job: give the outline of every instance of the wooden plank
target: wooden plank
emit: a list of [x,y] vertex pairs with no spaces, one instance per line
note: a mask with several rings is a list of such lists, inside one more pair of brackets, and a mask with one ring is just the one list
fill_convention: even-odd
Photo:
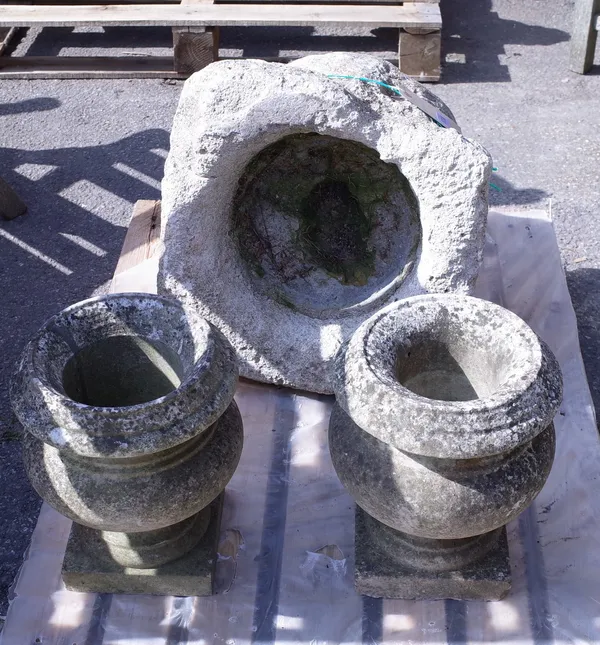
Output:
[[140,264],[153,256],[160,238],[160,201],[150,200],[140,200],[135,203],[131,220],[125,238],[120,256],[114,274],[115,278],[120,274]]
[[118,4],[122,5],[129,4],[180,4],[182,0],[108,0],[79,0],[35,0],[35,2],[28,2],[29,5],[44,6],[69,5],[67,6],[96,5],[114,5]]
[[377,6],[388,5],[397,6],[403,4],[395,0],[218,0],[219,5],[228,4],[266,4],[266,5],[287,3],[283,6],[302,5],[340,5],[344,6],[361,5]]
[[[386,4],[398,5],[407,4],[396,0],[218,0],[218,4],[231,4],[248,3],[252,4],[272,3],[281,4],[284,2],[291,4],[344,4],[348,5],[359,4],[379,5]],[[181,0],[111,0],[110,5],[153,4],[180,4]],[[107,5],[106,0],[82,0],[80,1],[71,3],[75,6],[80,5]],[[57,0],[36,0],[35,5],[42,6],[51,6],[57,4]],[[438,0],[413,0],[417,3],[421,3],[438,4]],[[64,0],[60,3],[65,4]]]
[[65,5],[71,6],[92,5],[111,5],[118,4],[122,5],[129,4],[180,4],[181,0],[108,0],[79,0],[35,0],[35,2],[30,1],[26,4],[42,6]]
[[596,14],[600,13],[600,0],[576,0],[574,9],[571,39],[570,69],[577,73],[583,74],[589,71],[593,64],[597,39],[598,20]]
[[[183,80],[188,77],[173,70],[173,57],[151,57],[0,57],[0,80],[70,79],[124,79],[139,78],[144,79],[153,78]],[[296,58],[288,56],[266,56],[261,59],[270,62],[290,62]],[[426,77],[422,75],[413,77],[423,82],[439,80],[439,76]],[[223,57],[219,60],[240,60],[240,57]]]
[[441,15],[437,4],[410,3],[402,6],[328,5],[296,5],[276,4],[272,5],[230,4],[208,5],[201,4],[168,6],[164,5],[44,6],[0,6],[0,27],[59,26],[184,26],[191,27],[214,26],[313,26],[317,24],[359,24],[368,28],[383,27],[412,27],[428,29],[442,29]]
[[[174,67],[175,71],[188,76],[202,69],[218,59],[219,41],[219,27],[173,27],[173,45]],[[181,0],[181,5],[206,4],[213,4],[213,0]]]
[[32,79],[92,79],[96,78],[113,79],[136,78],[177,78],[182,79],[186,77],[173,70],[173,57],[144,56],[140,57],[27,57],[0,57],[0,79],[11,79],[15,80]]

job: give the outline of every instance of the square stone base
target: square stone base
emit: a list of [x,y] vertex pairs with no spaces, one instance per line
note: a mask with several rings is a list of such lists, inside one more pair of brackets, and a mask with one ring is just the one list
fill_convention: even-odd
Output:
[[63,563],[62,578],[68,590],[80,592],[134,594],[149,594],[183,596],[212,596],[214,572],[217,556],[223,498],[222,493],[211,505],[211,519],[205,534],[200,541],[192,550],[182,557],[153,569],[124,568],[120,564],[107,562],[105,557],[100,558],[95,554],[106,554],[106,545],[102,540],[98,531],[73,523]]
[[364,523],[365,512],[357,505],[355,520],[355,587],[358,593],[372,597],[414,599],[499,600],[504,598],[510,590],[511,578],[506,530],[503,529],[497,548],[476,563],[460,570],[437,572],[412,569],[404,566],[386,554],[373,548],[368,538]]

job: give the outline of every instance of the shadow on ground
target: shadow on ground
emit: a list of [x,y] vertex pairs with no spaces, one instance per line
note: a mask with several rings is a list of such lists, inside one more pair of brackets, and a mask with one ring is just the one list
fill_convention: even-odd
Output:
[[[20,556],[26,548],[38,515],[39,499],[31,489],[23,471],[20,449],[20,429],[12,414],[8,397],[7,384],[17,359],[25,344],[40,327],[48,316],[75,302],[86,298],[111,280],[126,229],[112,222],[109,210],[131,211],[134,202],[139,198],[156,199],[160,197],[159,184],[169,143],[168,131],[160,129],[148,129],[106,145],[40,150],[0,148],[0,174],[17,192],[28,207],[27,214],[11,221],[0,221],[0,344],[0,471],[2,475],[3,508],[0,521],[0,615],[6,614],[6,594],[20,565]],[[0,106],[0,116],[51,109],[60,105],[56,99],[37,98]],[[43,293],[43,298],[31,296],[35,293]]]
[[31,56],[59,56],[64,48],[79,48],[100,49],[119,48],[129,51],[138,48],[165,48],[172,47],[173,43],[171,29],[167,27],[155,27],[149,28],[109,26],[92,31],[77,30],[72,27],[47,27],[42,30],[28,49],[27,54]]
[[548,193],[542,190],[535,188],[517,188],[501,175],[493,173],[490,182],[489,199],[490,207],[497,206],[519,206],[536,204],[548,197]]
[[[507,65],[501,62],[506,45],[549,46],[569,40],[569,31],[505,19],[492,9],[492,0],[469,2],[465,0],[445,0],[441,4],[443,23],[442,66],[444,83],[507,82],[511,80]],[[221,29],[220,50],[240,50],[243,57],[253,57],[270,59],[299,57],[308,53],[338,51],[360,51],[388,57],[397,64],[398,29],[378,28],[368,32],[357,30],[352,33],[342,31],[334,27],[318,30],[313,27],[272,27],[225,27]],[[117,49],[122,54],[136,55],[135,48],[172,48],[172,36],[170,28],[115,27],[78,30],[71,27],[51,27],[42,29],[29,46],[26,54],[32,56],[57,56],[69,48],[96,50]],[[511,55],[521,56],[518,52]]]
[[11,103],[0,103],[0,116],[14,115],[32,112],[45,111],[51,110],[60,107],[61,103],[57,99],[48,97],[40,97]]
[[479,0],[473,3],[466,0],[445,0],[441,4],[443,23],[442,67],[444,83],[510,82],[511,78],[508,67],[500,62],[499,57],[505,54],[505,45],[542,46],[549,46],[571,39],[568,31],[501,18],[492,8],[492,0]]

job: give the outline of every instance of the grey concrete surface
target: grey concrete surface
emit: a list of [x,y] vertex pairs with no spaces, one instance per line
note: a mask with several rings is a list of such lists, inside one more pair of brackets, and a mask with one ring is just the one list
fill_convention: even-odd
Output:
[[[104,290],[114,269],[134,201],[141,198],[157,199],[172,118],[181,88],[180,82],[132,80],[106,81],[0,81],[0,176],[9,181],[29,206],[28,215],[0,225],[0,613],[6,615],[9,588],[20,565],[37,517],[39,502],[26,481],[21,463],[19,434],[8,403],[6,384],[21,348],[47,317],[69,304]],[[490,151],[499,170],[494,181],[501,190],[491,193],[493,206],[551,207],[580,328],[584,359],[596,406],[600,405],[599,331],[600,303],[600,232],[595,220],[600,201],[600,67],[580,77],[568,72],[569,36],[573,0],[477,0],[442,0],[444,63],[443,81],[431,88],[452,107],[466,135],[477,139]],[[362,51],[393,59],[398,45],[395,30],[325,32],[309,28],[287,29],[222,29],[222,56],[286,56],[335,50]],[[169,53],[169,29],[136,30],[113,28],[74,33],[69,29],[48,29],[27,34],[16,51],[33,55],[136,52]]]

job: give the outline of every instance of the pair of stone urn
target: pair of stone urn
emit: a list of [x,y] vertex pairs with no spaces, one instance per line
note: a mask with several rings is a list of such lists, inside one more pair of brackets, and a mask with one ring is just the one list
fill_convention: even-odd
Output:
[[[368,319],[339,351],[333,377],[336,399],[330,420],[329,445],[335,470],[356,502],[356,588],[361,593],[379,597],[501,599],[510,589],[510,570],[505,525],[525,509],[542,488],[552,465],[555,443],[552,421],[563,394],[560,369],[550,350],[520,318],[495,304],[467,296],[432,294],[400,300]],[[50,505],[74,521],[63,566],[66,587],[80,591],[206,595],[211,593],[223,490],[239,462],[243,439],[242,420],[233,399],[238,371],[233,348],[215,327],[185,311],[177,301],[146,294],[117,294],[81,302],[52,317],[26,348],[11,387],[14,410],[27,431],[23,443],[26,470],[36,490]]]
[[501,307],[469,296],[482,258],[491,160],[485,151],[455,130],[444,130],[404,96],[418,96],[451,119],[452,113],[438,98],[387,63],[367,56],[333,54],[306,58],[286,66],[255,61],[226,61],[209,66],[186,82],[174,124],[163,189],[162,255],[158,278],[160,296],[119,294],[78,303],[52,318],[27,347],[12,385],[13,408],[26,430],[24,452],[27,471],[39,495],[74,522],[62,573],[69,588],[85,591],[203,595],[210,593],[223,489],[236,468],[242,448],[242,423],[233,399],[238,374],[261,381],[336,395],[328,433],[332,461],[341,481],[356,501],[356,589],[378,597],[498,599],[507,594],[511,580],[505,526],[532,502],[549,474],[554,454],[553,418],[563,396],[559,366],[548,348],[520,318]]

